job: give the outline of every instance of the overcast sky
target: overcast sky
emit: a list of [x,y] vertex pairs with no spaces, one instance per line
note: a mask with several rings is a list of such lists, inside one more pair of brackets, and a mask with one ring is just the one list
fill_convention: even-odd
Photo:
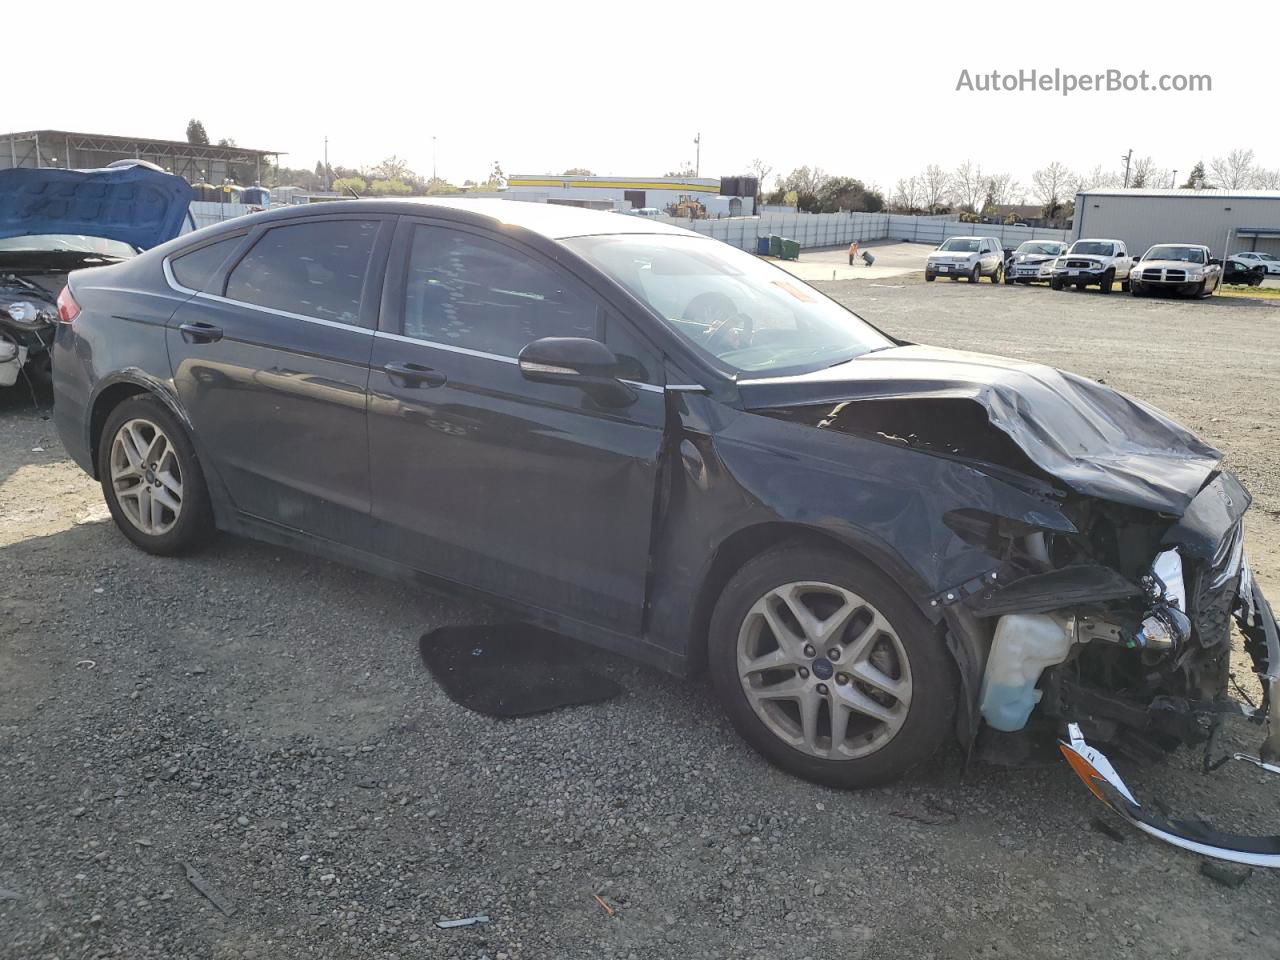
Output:
[[[1250,7],[1244,20],[1207,3],[1078,5],[891,2],[656,3],[482,4],[278,3],[217,9],[204,4],[96,2],[57,4],[58,28],[50,33],[49,8],[23,3],[5,9],[8,36],[25,38],[10,55],[0,126],[182,139],[188,118],[201,118],[211,138],[286,152],[285,165],[313,167],[328,135],[330,163],[363,167],[395,153],[424,175],[431,173],[433,135],[437,140],[439,174],[451,180],[482,179],[497,159],[507,174],[556,172],[575,165],[618,176],[659,175],[694,157],[693,136],[702,134],[701,173],[711,177],[741,172],[758,156],[781,172],[806,163],[887,187],[933,161],[950,168],[969,158],[1028,183],[1033,170],[1055,159],[1075,168],[1116,167],[1129,147],[1183,178],[1193,161],[1250,146],[1263,166],[1280,167],[1279,101],[1274,30],[1246,28],[1267,5]],[[1212,93],[956,92],[959,74],[1030,70],[1103,71],[1210,74]]]

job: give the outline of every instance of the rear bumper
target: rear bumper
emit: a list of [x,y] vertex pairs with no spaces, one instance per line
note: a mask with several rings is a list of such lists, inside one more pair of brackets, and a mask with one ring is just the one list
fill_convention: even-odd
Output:
[[53,349],[53,388],[54,396],[53,421],[61,442],[69,457],[88,474],[94,475],[93,458],[89,442],[89,413],[92,385],[87,369],[74,347],[78,338],[71,326],[59,324]]

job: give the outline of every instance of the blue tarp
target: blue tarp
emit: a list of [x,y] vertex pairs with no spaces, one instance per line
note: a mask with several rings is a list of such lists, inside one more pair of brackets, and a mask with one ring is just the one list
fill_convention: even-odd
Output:
[[86,235],[120,241],[147,250],[179,235],[194,193],[185,179],[139,165],[90,170],[69,170],[49,168],[15,168],[0,170],[0,238],[56,234]]

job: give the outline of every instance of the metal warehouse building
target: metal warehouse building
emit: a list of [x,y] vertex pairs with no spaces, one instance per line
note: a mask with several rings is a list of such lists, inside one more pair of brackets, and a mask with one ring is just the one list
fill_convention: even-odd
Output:
[[507,183],[507,198],[545,202],[566,201],[587,201],[602,208],[619,210],[662,209],[685,198],[691,198],[702,202],[710,216],[749,216],[753,214],[757,181],[753,178],[631,177],[529,175],[511,175]]
[[1216,258],[1253,250],[1280,255],[1280,191],[1253,191],[1218,189],[1104,189],[1077,193],[1072,238],[1111,238],[1125,241],[1135,255],[1160,242],[1204,243]]
[[72,169],[88,169],[102,167],[121,159],[141,159],[151,162],[194,183],[201,180],[216,184],[230,179],[242,184],[260,180],[274,158],[278,164],[278,152],[230,145],[199,145],[181,141],[79,133],[51,130],[0,134],[0,169],[12,167],[58,167]]

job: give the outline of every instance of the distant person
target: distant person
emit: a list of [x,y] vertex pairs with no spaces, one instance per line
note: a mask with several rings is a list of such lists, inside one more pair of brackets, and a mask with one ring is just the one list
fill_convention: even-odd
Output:
[[849,265],[851,266],[855,264],[859,251],[858,243],[855,239],[850,245],[848,253]]

